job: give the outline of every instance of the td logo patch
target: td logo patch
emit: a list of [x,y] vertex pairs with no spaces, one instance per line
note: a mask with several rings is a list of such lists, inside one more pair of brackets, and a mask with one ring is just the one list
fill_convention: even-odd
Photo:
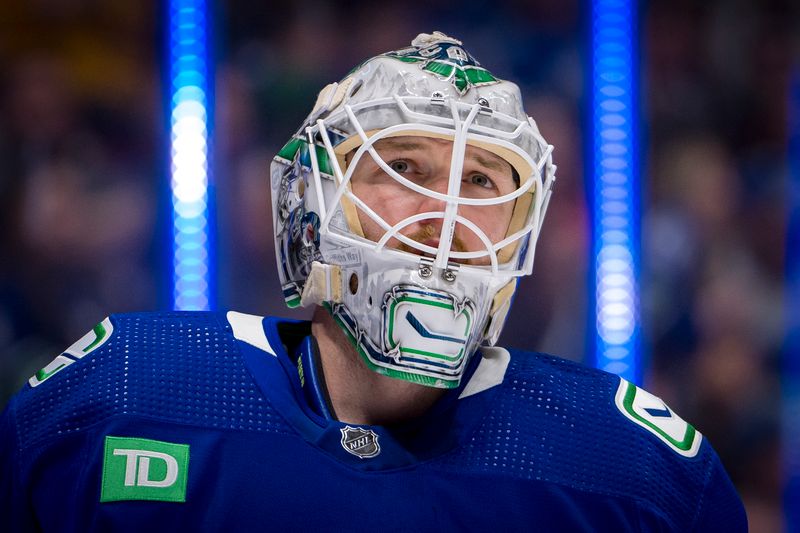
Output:
[[129,500],[146,500],[180,502],[185,502],[189,457],[189,445],[165,442],[147,439],[106,436],[105,443],[100,502],[107,502]]
[[702,439],[702,434],[672,411],[661,399],[640,388],[620,377],[620,383],[615,398],[615,403],[622,414],[635,423],[656,436],[676,452],[685,457],[693,457],[697,455]]

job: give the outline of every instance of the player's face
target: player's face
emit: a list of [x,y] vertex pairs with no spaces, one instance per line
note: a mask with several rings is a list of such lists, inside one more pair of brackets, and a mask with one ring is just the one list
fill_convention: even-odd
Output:
[[[409,180],[429,190],[447,194],[453,145],[452,141],[416,136],[403,136],[379,140],[374,145],[375,150],[392,169]],[[393,225],[410,216],[424,212],[444,212],[446,203],[410,189],[383,171],[369,155],[365,155],[360,161],[351,178],[352,191],[389,224]],[[518,187],[511,165],[500,157],[484,149],[467,145],[465,153],[460,192],[462,198],[494,198],[511,193]],[[502,203],[483,206],[459,205],[457,213],[474,223],[495,244],[506,236],[514,206],[514,199]],[[404,228],[401,233],[420,243],[438,248],[443,218],[423,219]],[[457,223],[451,251],[467,252],[487,250],[477,234],[463,224]],[[372,218],[359,210],[359,219],[366,237],[377,242],[385,232]],[[392,238],[389,246],[413,253],[422,253]],[[466,262],[476,264],[489,264],[488,256]]]

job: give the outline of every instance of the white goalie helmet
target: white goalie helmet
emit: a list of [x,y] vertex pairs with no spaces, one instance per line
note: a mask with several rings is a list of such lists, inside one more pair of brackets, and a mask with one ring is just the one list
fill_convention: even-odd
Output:
[[277,264],[287,306],[325,305],[370,368],[388,376],[430,386],[449,388],[458,386],[469,359],[481,344],[493,346],[502,330],[519,277],[531,273],[535,248],[555,178],[551,149],[523,109],[518,86],[495,77],[464,50],[461,42],[436,32],[417,36],[410,47],[368,59],[339,82],[324,87],[304,125],[280,151],[270,167]]

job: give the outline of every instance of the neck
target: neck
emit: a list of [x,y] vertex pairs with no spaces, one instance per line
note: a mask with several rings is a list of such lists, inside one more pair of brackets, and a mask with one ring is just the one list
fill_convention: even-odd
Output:
[[419,417],[429,410],[446,391],[384,376],[369,369],[366,364],[329,313],[321,307],[317,307],[312,322],[312,332],[319,346],[323,372],[332,406],[340,422],[369,425],[389,425]]

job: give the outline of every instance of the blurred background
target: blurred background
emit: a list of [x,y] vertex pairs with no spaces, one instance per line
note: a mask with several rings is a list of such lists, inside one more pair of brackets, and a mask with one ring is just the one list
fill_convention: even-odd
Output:
[[[790,0],[653,0],[641,4],[642,202],[642,314],[646,360],[645,385],[712,440],[744,500],[753,531],[781,531],[781,362],[784,333],[788,116],[790,77],[800,58],[800,4]],[[130,0],[33,0],[0,5],[0,407],[30,376],[109,313],[168,308],[169,227],[163,11],[157,4]],[[285,309],[275,274],[267,175],[268,162],[306,116],[319,90],[369,56],[406,46],[417,33],[437,29],[464,40],[469,51],[496,75],[518,81],[527,97],[526,106],[555,150],[559,179],[544,228],[533,277],[524,281],[501,343],[590,362],[590,216],[584,172],[586,146],[587,4],[574,0],[441,0],[437,2],[299,1],[273,6],[268,2],[220,0],[215,5],[216,117],[213,167],[218,238],[217,307],[253,313],[303,316]]]

